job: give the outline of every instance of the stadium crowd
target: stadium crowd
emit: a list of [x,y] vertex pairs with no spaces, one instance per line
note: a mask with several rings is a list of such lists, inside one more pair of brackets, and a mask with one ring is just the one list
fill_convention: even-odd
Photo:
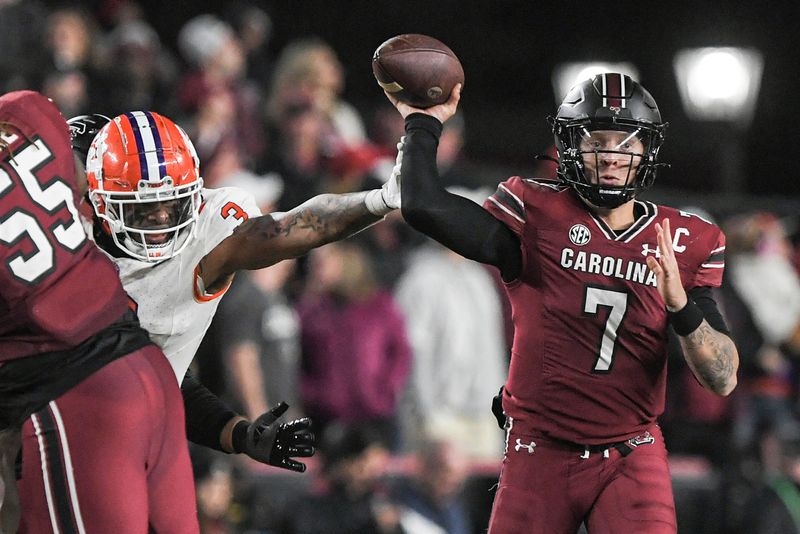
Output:
[[[290,403],[290,416],[311,416],[320,445],[305,474],[286,473],[248,459],[191,447],[201,528],[205,533],[473,533],[485,530],[504,445],[489,405],[506,378],[511,340],[510,311],[498,272],[462,258],[410,229],[398,213],[345,241],[324,246],[305,257],[236,276],[194,361],[199,380],[243,414],[253,419],[280,400]],[[135,2],[105,2],[103,11],[89,11],[77,3],[54,9],[37,0],[0,2],[0,92],[34,88],[52,99],[66,118],[91,112],[112,116],[131,110],[154,110],[184,127],[198,151],[205,187],[238,186],[253,194],[263,213],[285,211],[318,194],[353,192],[380,186],[390,175],[404,121],[389,105],[366,112],[343,100],[345,69],[335,50],[318,38],[302,37],[270,54],[270,14],[256,2],[229,2],[221,13],[198,15],[181,25],[174,50],[165,44]],[[739,387],[731,397],[717,397],[699,387],[674,343],[670,354],[667,411],[660,420],[670,453],[679,525],[684,533],[800,532],[800,421],[798,414],[800,343],[800,252],[797,214],[746,211],[717,213],[688,206],[682,207],[719,223],[728,239],[725,283],[717,296],[741,356]],[[496,189],[465,150],[469,117],[458,115],[444,125],[437,161],[444,186],[480,204]],[[555,177],[553,166],[540,165],[541,177]]]

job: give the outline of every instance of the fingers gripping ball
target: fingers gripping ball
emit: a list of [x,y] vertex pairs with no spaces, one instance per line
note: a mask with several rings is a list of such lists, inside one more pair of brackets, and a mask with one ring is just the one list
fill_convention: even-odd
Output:
[[464,82],[464,70],[458,58],[450,48],[437,39],[422,34],[404,34],[392,38],[380,45],[373,55],[372,66],[374,75],[379,84],[384,90],[406,103],[419,108],[426,108],[446,102],[455,85]]

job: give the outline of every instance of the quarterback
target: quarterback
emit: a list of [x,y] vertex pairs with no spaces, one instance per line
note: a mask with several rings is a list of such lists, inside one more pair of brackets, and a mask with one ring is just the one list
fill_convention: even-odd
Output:
[[511,177],[480,207],[449,194],[437,185],[435,156],[442,125],[456,110],[461,88],[456,88],[447,103],[423,110],[411,107],[387,95],[407,121],[402,164],[402,211],[407,223],[467,257],[499,268],[512,306],[515,331],[509,375],[501,398],[507,445],[489,527],[489,533],[575,534],[583,522],[593,534],[629,532],[676,533],[676,519],[665,445],[656,420],[664,408],[668,327],[676,332],[687,362],[700,384],[715,393],[726,396],[735,388],[738,354],[710,291],[722,281],[725,243],[721,229],[697,216],[637,198],[655,180],[665,127],[653,97],[640,84],[621,74],[611,73],[593,77],[573,87],[550,122],[558,154],[559,180],[548,182]]

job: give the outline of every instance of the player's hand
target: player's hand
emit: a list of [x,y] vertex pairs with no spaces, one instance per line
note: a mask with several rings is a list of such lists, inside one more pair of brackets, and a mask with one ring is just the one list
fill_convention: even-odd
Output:
[[389,178],[384,184],[381,191],[382,198],[387,207],[393,209],[399,209],[401,206],[401,168],[403,156],[403,151],[405,136],[402,136],[397,146],[397,155],[395,165]]
[[657,278],[657,287],[668,311],[674,312],[683,308],[689,300],[682,283],[678,266],[674,252],[669,219],[664,218],[663,225],[655,224],[659,254],[657,259],[648,255],[646,259],[647,265]]
[[314,453],[314,436],[310,429],[312,421],[308,418],[303,418],[286,423],[279,423],[278,419],[285,413],[289,406],[285,402],[281,402],[251,423],[242,420],[239,425],[248,425],[245,433],[233,431],[233,451],[242,453],[259,462],[298,472],[304,472],[306,468],[305,464],[292,459],[294,457],[311,457]]
[[461,95],[462,84],[457,84],[453,89],[447,102],[428,108],[423,109],[414,107],[399,100],[394,96],[386,91],[385,94],[390,101],[398,110],[404,119],[409,115],[413,113],[421,113],[432,116],[443,123],[455,114]]
[[502,400],[504,389],[502,385],[497,395],[493,397],[491,409],[493,414],[497,421],[498,425],[501,429],[505,430],[506,420],[506,415],[503,410],[502,404]]

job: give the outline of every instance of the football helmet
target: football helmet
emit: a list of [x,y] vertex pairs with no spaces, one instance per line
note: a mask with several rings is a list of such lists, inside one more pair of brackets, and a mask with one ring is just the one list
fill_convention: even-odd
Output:
[[[619,73],[604,73],[579,83],[571,89],[558,109],[556,117],[549,117],[558,154],[558,174],[560,179],[591,204],[598,207],[613,208],[625,203],[653,184],[659,167],[665,165],[657,161],[667,124],[662,122],[656,102],[647,90],[629,77]],[[615,165],[628,171],[622,184],[604,183],[600,176],[601,161],[615,161]],[[622,132],[612,144],[597,142],[591,132]]]
[[103,230],[109,234],[117,246],[129,255],[142,261],[159,262],[175,256],[184,250],[195,236],[201,201],[202,178],[199,173],[199,160],[193,145],[185,132],[171,120],[154,112],[134,111],[116,117],[99,130],[89,148],[86,165],[90,201],[97,216],[102,222]]
[[67,120],[70,129],[72,149],[85,165],[87,154],[92,141],[101,128],[107,124],[111,119],[105,115],[99,114],[78,115]]

